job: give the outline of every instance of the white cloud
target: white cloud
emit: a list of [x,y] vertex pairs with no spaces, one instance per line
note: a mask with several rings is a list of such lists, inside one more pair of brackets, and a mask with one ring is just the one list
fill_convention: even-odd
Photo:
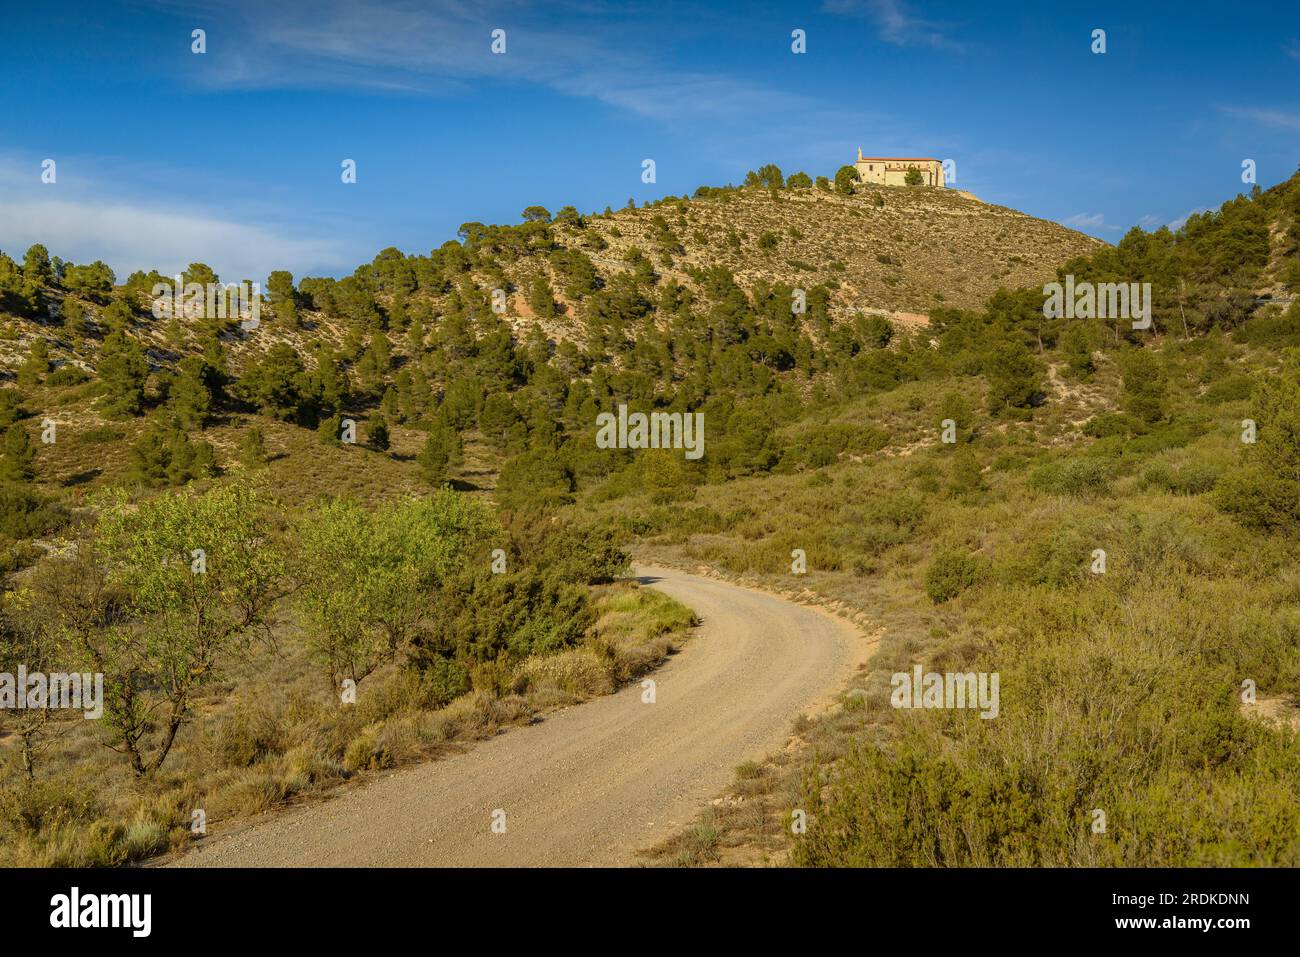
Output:
[[1137,225],[1147,230],[1152,229],[1160,224],[1160,218],[1152,214],[1148,214],[1141,217],[1138,221]]
[[1176,231],[1184,226],[1189,218],[1193,215],[1212,211],[1212,207],[1196,207],[1183,214],[1183,215],[1167,224],[1170,229]]
[[[661,54],[637,50],[635,13],[610,14],[601,8],[573,8],[573,29],[549,27],[541,15],[518,4],[488,3],[469,5],[448,0],[414,3],[397,0],[326,0],[306,19],[295,9],[246,0],[231,0],[217,7],[177,0],[164,6],[213,20],[207,52],[193,78],[198,84],[221,89],[305,88],[310,89],[347,87],[436,96],[464,93],[477,81],[502,80],[541,85],[567,95],[589,98],[665,123],[698,117],[722,122],[818,107],[816,101],[774,87],[721,74],[663,68]],[[490,53],[492,29],[506,28],[506,53]],[[620,41],[614,46],[600,38],[611,25]],[[579,28],[588,19],[592,28]]]
[[121,279],[135,270],[157,269],[169,276],[198,260],[210,264],[224,279],[263,281],[271,269],[287,269],[297,274],[352,267],[360,258],[331,237],[295,235],[294,229],[262,221],[244,221],[225,208],[219,212],[155,197],[124,197],[120,188],[91,182],[40,184],[38,162],[0,161],[0,237],[6,253],[18,259],[31,244],[43,243],[54,256],[81,263],[101,259],[110,265]]
[[1300,114],[1267,108],[1224,106],[1220,106],[1219,110],[1226,114],[1274,128],[1290,130],[1300,130]]
[[826,11],[835,14],[864,17],[872,20],[876,26],[881,39],[892,44],[902,46],[922,46],[959,51],[963,49],[963,45],[950,36],[950,26],[944,23],[923,19],[913,14],[903,0],[827,0],[823,7]]
[[[543,87],[565,96],[591,100],[689,135],[698,156],[714,158],[725,169],[782,156],[813,158],[809,143],[834,141],[830,149],[850,158],[862,130],[903,143],[932,142],[934,138],[878,110],[808,97],[772,83],[723,73],[667,67],[665,51],[648,47],[653,31],[639,29],[643,19],[656,14],[650,6],[573,5],[567,9],[569,26],[561,30],[548,23],[545,14],[525,5],[494,0],[472,6],[445,0],[324,0],[306,21],[295,11],[248,0],[226,0],[219,6],[204,6],[197,0],[172,0],[163,5],[210,23],[207,52],[192,81],[214,89],[347,88],[435,97],[463,96],[487,80]],[[507,31],[507,53],[490,53],[491,31],[499,26]]]
[[1077,213],[1064,220],[1062,224],[1078,229],[1090,229],[1112,231],[1118,231],[1122,227],[1106,223],[1104,213]]
[[585,72],[554,80],[553,86],[562,93],[596,98],[608,104],[666,123],[689,119],[739,120],[758,114],[802,117],[819,109],[815,102],[799,95],[746,83],[722,76],[703,74],[604,74],[596,72]]

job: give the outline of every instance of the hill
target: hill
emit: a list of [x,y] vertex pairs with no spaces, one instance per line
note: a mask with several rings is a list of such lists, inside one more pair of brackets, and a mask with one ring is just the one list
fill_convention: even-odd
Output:
[[[9,586],[0,651],[86,654],[118,682],[111,742],[134,758],[106,764],[84,732],[46,758],[62,772],[0,792],[0,819],[25,861],[122,861],[188,840],[182,821],[198,787],[221,796],[223,812],[267,807],[348,776],[615,686],[656,662],[683,614],[610,587],[631,553],[708,568],[847,609],[881,635],[880,653],[829,716],[797,723],[797,741],[770,763],[741,768],[733,800],[664,853],[681,864],[762,856],[805,864],[1295,864],[1300,858],[1293,698],[1300,690],[1294,541],[1300,530],[1300,357],[1300,177],[1191,218],[1181,230],[1133,231],[1114,247],[963,197],[910,188],[844,195],[815,186],[745,186],[592,217],[528,208],[521,226],[463,225],[460,240],[415,257],[389,249],[343,280],[268,276],[268,304],[256,328],[231,315],[152,318],[154,273],[118,282],[103,266],[62,264],[40,246],[0,263],[0,296],[13,381],[0,390],[0,521]],[[890,681],[914,668],[1001,675],[1001,715],[891,708]],[[618,408],[703,416],[704,455],[598,444],[596,418]],[[1150,283],[1153,319],[1049,317],[1041,284],[1068,276],[1081,283]],[[344,678],[365,690],[364,708],[338,710]],[[204,557],[211,580],[191,577],[193,541],[215,542]],[[796,836],[783,823],[795,807],[816,825]],[[199,262],[184,277],[203,286],[217,279]],[[217,629],[195,645],[179,621]],[[75,768],[86,773],[75,793],[60,786]],[[173,742],[177,777],[159,774]],[[263,697],[274,675],[293,693]]]

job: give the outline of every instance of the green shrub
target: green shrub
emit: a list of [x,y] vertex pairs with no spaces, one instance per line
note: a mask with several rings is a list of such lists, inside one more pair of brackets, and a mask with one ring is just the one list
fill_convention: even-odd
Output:
[[1221,470],[1209,463],[1193,461],[1177,466],[1162,462],[1150,466],[1143,474],[1142,481],[1143,487],[1157,487],[1174,494],[1185,495],[1196,495],[1205,493],[1214,488]]
[[426,662],[421,674],[426,684],[431,704],[436,707],[444,707],[458,697],[469,692],[472,686],[470,673],[463,663],[449,657],[433,657]]
[[1113,466],[1101,459],[1090,457],[1076,457],[1060,462],[1050,462],[1036,469],[1030,477],[1030,483],[1033,487],[1052,494],[1078,497],[1101,494],[1107,491],[1113,474]]
[[950,552],[938,555],[926,570],[925,581],[926,592],[933,603],[940,604],[951,600],[978,583],[982,576],[983,564],[976,556],[964,553]]
[[1209,386],[1202,397],[1205,401],[1214,404],[1220,404],[1249,398],[1255,387],[1255,380],[1249,375],[1231,375],[1220,379]]
[[57,503],[42,496],[28,486],[12,482],[2,482],[0,486],[0,534],[13,539],[31,538],[55,531],[67,523],[69,516],[67,510]]
[[90,380],[91,376],[84,370],[69,363],[62,366],[47,376],[46,381],[47,385],[57,387],[77,386]]

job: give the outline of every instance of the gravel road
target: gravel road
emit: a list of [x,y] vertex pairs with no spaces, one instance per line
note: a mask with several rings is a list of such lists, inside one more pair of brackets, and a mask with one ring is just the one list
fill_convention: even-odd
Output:
[[[676,832],[729,783],[735,765],[784,746],[794,717],[828,701],[863,657],[864,638],[850,624],[823,611],[738,586],[666,568],[637,567],[643,582],[692,607],[703,621],[698,633],[651,677],[656,683],[656,703],[643,703],[641,685],[548,715],[536,725],[511,729],[458,755],[401,769],[325,800],[282,812],[228,834],[215,834],[173,863],[183,866],[616,866],[635,864],[634,852]],[[493,813],[504,811],[505,833],[493,832]]]

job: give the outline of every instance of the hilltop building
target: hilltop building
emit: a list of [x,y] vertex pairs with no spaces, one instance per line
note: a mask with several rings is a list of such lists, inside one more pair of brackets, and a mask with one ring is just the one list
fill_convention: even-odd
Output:
[[879,157],[864,157],[859,146],[855,165],[860,181],[864,183],[888,186],[906,186],[905,177],[910,169],[917,169],[922,177],[921,185],[942,187],[945,185],[942,161],[931,158]]

